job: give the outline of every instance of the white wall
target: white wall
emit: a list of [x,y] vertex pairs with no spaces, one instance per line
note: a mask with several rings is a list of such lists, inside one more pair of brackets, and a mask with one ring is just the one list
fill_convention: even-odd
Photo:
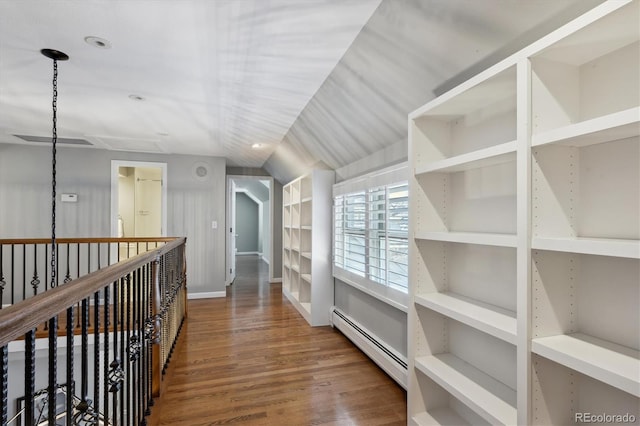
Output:
[[[225,159],[216,157],[130,153],[92,149],[59,147],[58,152],[58,193],[78,193],[78,203],[60,203],[58,197],[57,222],[57,237],[102,237],[110,235],[111,160],[162,162],[168,163],[167,236],[187,236],[188,285],[189,293],[225,292],[225,234],[223,228],[211,229],[212,220],[225,223]],[[0,238],[50,237],[51,152],[47,147],[0,144],[0,204],[3,208],[0,217]],[[207,164],[210,173],[207,180],[199,180],[193,177],[192,168],[196,162]]]
[[238,254],[247,253],[257,253],[259,250],[259,242],[260,238],[259,233],[259,208],[258,204],[243,192],[236,192],[236,227],[235,232],[236,236],[236,249]]
[[273,262],[271,270],[273,271],[273,280],[282,280],[282,250],[283,224],[282,222],[283,210],[282,206],[283,202],[282,195],[283,191],[283,187],[281,183],[274,179],[273,198],[271,201],[273,204],[273,232],[271,236],[272,240],[273,254],[272,258]]
[[[269,199],[263,203],[262,214],[261,221],[262,219],[262,231],[260,237],[260,249],[262,256],[267,262],[269,261],[271,246],[271,233],[269,232],[270,226],[270,218],[271,200]],[[278,232],[277,230],[273,230],[273,232]]]

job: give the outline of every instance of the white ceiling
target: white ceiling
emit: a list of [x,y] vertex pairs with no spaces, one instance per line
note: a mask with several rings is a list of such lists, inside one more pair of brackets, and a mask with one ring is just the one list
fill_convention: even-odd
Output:
[[[71,60],[59,63],[59,136],[85,139],[99,148],[148,152],[222,156],[230,166],[263,167],[283,183],[317,164],[337,169],[407,139],[407,114],[434,97],[435,93],[486,67],[603,0],[357,0],[0,0],[0,143],[25,143],[12,134],[49,136],[51,132],[51,61],[38,53],[41,48],[55,48],[70,54]],[[100,36],[113,43],[110,50],[97,49],[83,42],[86,36]],[[250,149],[253,143],[267,144],[263,150]],[[143,96],[145,101],[130,101],[131,94]]]
[[[56,48],[70,55],[69,62],[59,62],[58,136],[85,139],[100,148],[137,151],[219,156],[226,157],[230,165],[260,167],[281,141],[300,113],[333,69],[378,5],[381,0],[98,0],[76,1],[0,0],[0,142],[23,143],[12,134],[47,136],[51,134],[51,95],[52,61],[39,54],[41,48]],[[85,36],[97,36],[111,41],[112,49],[99,49],[84,43]],[[129,99],[130,93],[144,97],[143,102]],[[253,143],[266,144],[262,150],[250,149]]]

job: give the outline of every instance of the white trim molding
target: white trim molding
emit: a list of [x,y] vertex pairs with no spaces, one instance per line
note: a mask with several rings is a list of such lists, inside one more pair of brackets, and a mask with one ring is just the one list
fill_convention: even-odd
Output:
[[189,300],[200,299],[221,298],[226,297],[226,291],[218,291],[214,292],[210,292],[188,293],[187,295],[187,299]]

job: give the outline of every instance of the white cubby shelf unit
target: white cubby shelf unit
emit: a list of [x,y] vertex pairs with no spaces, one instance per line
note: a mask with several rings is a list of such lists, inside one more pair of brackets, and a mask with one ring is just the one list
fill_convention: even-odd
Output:
[[412,171],[410,186],[410,274],[408,416],[410,425],[449,424],[575,424],[579,413],[629,414],[640,425],[640,0],[609,0],[439,97],[409,115],[409,155]]
[[328,170],[313,170],[308,174],[298,178],[283,187],[283,293],[311,326],[329,325],[329,311],[334,302],[331,254],[332,228],[332,186],[335,180],[335,172]]

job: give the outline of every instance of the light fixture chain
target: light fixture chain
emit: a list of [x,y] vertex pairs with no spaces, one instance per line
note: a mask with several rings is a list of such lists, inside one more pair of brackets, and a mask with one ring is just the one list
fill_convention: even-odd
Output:
[[57,66],[57,60],[53,59],[53,99],[52,103],[53,115],[52,140],[52,204],[51,227],[51,288],[56,287],[56,215],[56,165],[57,143],[57,77],[58,73]]

